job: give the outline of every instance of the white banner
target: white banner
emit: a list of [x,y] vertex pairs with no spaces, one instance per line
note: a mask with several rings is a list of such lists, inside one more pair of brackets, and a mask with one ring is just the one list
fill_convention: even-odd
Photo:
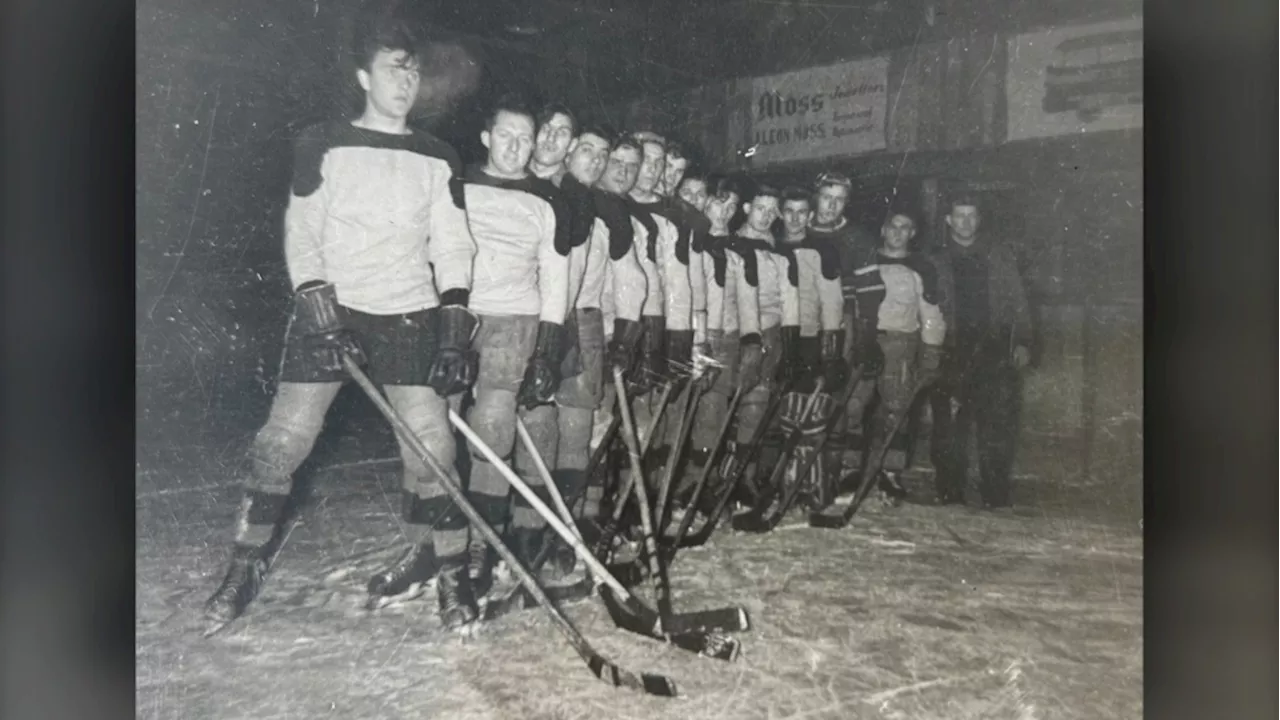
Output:
[[783,161],[855,155],[884,149],[886,145],[885,131],[888,58],[880,57],[758,78],[751,80],[752,98],[748,153],[755,167]]
[[1058,28],[1014,36],[1008,42],[1007,104],[1008,108],[1008,140],[1016,140],[1142,127],[1143,66],[1142,19],[1133,19],[1089,25]]

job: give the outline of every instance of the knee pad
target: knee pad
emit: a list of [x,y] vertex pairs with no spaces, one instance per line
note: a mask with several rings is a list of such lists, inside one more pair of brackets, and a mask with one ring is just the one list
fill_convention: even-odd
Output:
[[318,431],[314,434],[302,434],[288,428],[269,424],[260,430],[255,438],[250,451],[250,472],[244,483],[245,487],[275,494],[288,494],[292,480],[292,474],[309,455],[318,436]]
[[484,458],[473,457],[468,490],[470,494],[483,495],[506,498],[511,491],[509,482],[500,471]]
[[[512,400],[511,404],[483,403],[479,401],[472,407],[467,419],[468,423],[477,436],[500,458],[506,459],[510,457],[515,444],[515,423],[516,413],[514,403],[514,393],[510,393]],[[471,455],[478,461],[483,461],[483,455],[476,449],[472,448]]]

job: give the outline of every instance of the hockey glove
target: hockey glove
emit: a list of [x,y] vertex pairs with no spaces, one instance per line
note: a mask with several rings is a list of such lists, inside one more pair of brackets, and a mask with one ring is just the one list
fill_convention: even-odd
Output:
[[320,367],[329,372],[343,371],[343,356],[350,355],[357,365],[367,365],[367,359],[353,334],[342,325],[335,287],[331,284],[318,280],[305,283],[296,290],[294,301],[294,319],[302,336],[303,345],[311,359]]
[[666,376],[671,379],[692,375],[692,364],[694,331],[690,330],[666,330],[666,361],[667,371]]
[[657,387],[666,370],[666,363],[664,350],[665,336],[665,317],[644,315],[641,320],[644,330],[640,345],[640,357],[632,377],[633,392],[642,393]]
[[466,308],[467,291],[452,290],[445,293],[442,298],[451,302],[436,309],[431,315],[429,331],[435,334],[436,351],[428,371],[427,382],[441,397],[447,397],[467,391],[475,382],[478,372],[478,354],[471,347],[479,322],[477,317]]
[[608,345],[608,360],[611,368],[618,368],[628,377],[633,374],[636,363],[636,356],[645,327],[639,322],[617,318],[614,322],[614,330]]
[[763,354],[761,336],[755,332],[741,336],[740,343],[739,378],[739,387],[744,391],[750,391],[762,382],[761,373],[763,362]]
[[781,386],[796,389],[808,374],[808,369],[802,361],[800,349],[800,326],[784,326],[780,328],[781,348],[781,356],[776,373],[776,379]]
[[538,327],[536,346],[533,354],[529,361],[521,386],[517,394],[517,405],[523,408],[532,408],[551,402],[560,383],[560,366],[563,356],[566,341],[564,325],[545,321],[540,321]]
[[820,336],[822,367],[822,375],[824,379],[824,387],[827,391],[835,392],[842,388],[849,379],[849,367],[843,355],[844,338],[845,334],[844,330],[823,331]]
[[722,330],[707,330],[707,343],[695,344],[693,351],[693,373],[696,379],[697,386],[701,392],[709,392],[718,379],[721,368],[716,358],[718,349],[722,351],[724,342]]

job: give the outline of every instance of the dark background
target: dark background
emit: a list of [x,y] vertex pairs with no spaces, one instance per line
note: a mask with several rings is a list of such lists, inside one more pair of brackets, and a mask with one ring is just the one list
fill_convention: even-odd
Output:
[[[3,718],[129,716],[128,641],[130,399],[134,404],[140,465],[146,434],[165,420],[165,388],[196,387],[207,396],[200,417],[214,419],[231,404],[263,401],[286,301],[278,238],[290,134],[303,123],[338,112],[329,48],[341,15],[331,3],[245,3],[140,4],[134,28],[127,3],[6,3],[5,501]],[[1165,4],[1147,8],[1148,120],[1144,144],[1146,219],[1142,290],[1145,296],[1144,437],[1149,557],[1148,708],[1159,717],[1274,717],[1275,710],[1273,634],[1274,434],[1273,212],[1270,202],[1270,143],[1275,111],[1275,5],[1261,2],[1241,7]],[[782,54],[808,52],[803,43],[773,43],[790,23],[752,23],[752,9],[779,12],[780,2],[713,17],[708,31],[735,43],[684,42],[704,51],[690,61],[671,54],[683,32],[670,19],[713,14],[709,6],[649,4],[642,14],[657,31],[620,30],[598,53],[552,51],[542,88],[614,101],[604,77],[627,70],[646,92],[661,92],[692,65],[759,74],[792,64]],[[898,47],[908,37],[851,12],[844,21]],[[516,82],[536,65],[517,59],[485,62]],[[127,303],[135,295],[136,388],[131,386]],[[465,120],[438,120],[441,133],[463,147]],[[632,38],[655,50],[640,62],[616,38]],[[130,94],[133,53],[130,30],[137,29],[137,74]],[[492,27],[475,2],[465,4],[481,26]],[[884,3],[893,15],[910,4]]]

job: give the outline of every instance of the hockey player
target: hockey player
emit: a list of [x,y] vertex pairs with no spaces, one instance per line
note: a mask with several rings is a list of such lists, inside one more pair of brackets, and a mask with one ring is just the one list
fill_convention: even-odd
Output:
[[709,178],[699,172],[695,171],[685,174],[680,183],[676,194],[688,204],[700,212],[704,212],[709,198]]
[[[558,386],[566,341],[564,324],[568,307],[570,233],[564,206],[553,184],[530,175],[526,168],[534,147],[535,115],[515,98],[504,98],[494,107],[480,140],[488,152],[485,165],[468,169],[466,187],[469,222],[476,245],[471,306],[481,319],[474,345],[479,354],[479,369],[468,421],[474,431],[501,457],[512,457],[514,468],[542,499],[551,500],[524,443],[517,443],[515,421],[518,414],[528,427],[541,456],[553,458],[556,423],[553,399]],[[473,453],[469,490],[477,508],[494,527],[505,524],[509,487],[499,471],[478,453]],[[527,564],[540,549],[546,521],[518,494],[510,514],[513,551]],[[480,590],[488,591],[493,553],[479,553],[471,570]]]
[[[641,264],[650,263],[657,272],[657,282],[649,281],[649,295],[654,296],[656,288],[661,304],[662,324],[646,326],[646,339],[643,343],[642,360],[648,372],[648,380],[652,390],[666,382],[674,382],[691,370],[694,339],[693,316],[694,301],[690,277],[688,253],[679,247],[680,227],[669,218],[670,207],[656,191],[662,179],[665,160],[665,143],[653,133],[640,132],[632,135],[644,152],[636,183],[628,194],[630,209],[644,227],[647,241],[640,249]],[[653,392],[649,397],[637,400],[635,414],[637,428],[645,428],[653,414]],[[653,467],[658,468],[664,464],[669,445],[654,443],[657,447],[652,450]],[[657,472],[649,472],[655,480]],[[646,319],[653,318],[646,311]]]
[[[848,381],[848,366],[846,360],[839,250],[828,237],[810,237],[809,222],[812,212],[812,195],[807,189],[793,186],[784,189],[782,196],[783,248],[791,257],[791,282],[798,290],[799,328],[784,328],[792,337],[784,338],[784,348],[797,348],[796,357],[783,360],[800,368],[798,388],[789,392],[784,404],[784,418],[799,419],[804,437],[791,460],[788,475],[789,481],[804,483],[804,496],[814,510],[826,507],[835,497],[834,483],[840,470],[838,453],[834,456],[836,467],[824,467],[827,457],[815,458],[806,477],[793,477],[799,465],[807,461],[815,451],[813,447],[825,429],[832,398]],[[806,400],[804,389],[812,390],[817,377],[825,379],[813,413],[810,418],[799,418]]]
[[[733,177],[710,178],[710,185],[698,178],[686,177],[681,189],[688,189],[691,181],[701,183],[705,193],[704,213],[708,220],[709,230],[703,246],[705,283],[707,290],[707,333],[712,362],[718,367],[710,391],[703,396],[696,411],[690,442],[689,464],[683,478],[680,495],[691,492],[693,484],[715,450],[716,434],[724,422],[728,399],[739,383],[738,368],[741,342],[759,349],[761,342],[757,288],[747,280],[743,255],[728,249],[732,238],[728,225],[740,205],[742,189]],[[716,493],[710,488],[703,489],[697,510],[710,512]]]
[[[357,119],[307,127],[295,142],[293,175],[284,228],[285,258],[294,292],[294,308],[287,330],[278,384],[268,418],[254,439],[234,527],[234,547],[227,575],[205,607],[210,618],[221,623],[238,617],[258,593],[281,542],[283,511],[295,471],[311,452],[331,403],[347,378],[341,360],[347,354],[365,365],[371,378],[383,387],[391,404],[443,466],[452,468],[455,452],[445,399],[467,390],[476,369],[468,347],[477,320],[467,308],[475,247],[467,223],[457,157],[451,147],[406,123],[421,82],[415,40],[403,26],[382,16],[362,21],[354,44],[356,78],[364,92],[364,110]],[[411,547],[399,561],[371,583],[372,592],[412,571],[434,572],[432,544],[438,561],[438,598],[442,624],[451,628],[473,619],[465,604],[466,521],[434,475],[401,443],[404,467],[403,512]]]
[[[878,377],[884,363],[876,341],[875,317],[858,319],[854,271],[873,260],[880,241],[847,219],[845,212],[852,188],[851,180],[840,172],[828,171],[820,174],[815,182],[813,212],[810,220],[809,237],[815,241],[824,240],[838,249],[840,257],[842,291],[844,300],[844,314],[843,325],[846,331],[845,358],[867,378]],[[839,476],[845,467],[856,463],[856,453],[850,449],[854,437],[848,429],[860,427],[860,421],[846,412],[835,431],[844,443],[830,443],[835,446],[824,461],[841,468],[834,473]],[[841,461],[836,460],[837,448],[842,444],[846,446]]]
[[[859,349],[858,355],[865,358],[877,353],[883,360],[883,369],[877,382],[851,397],[847,412],[852,422],[859,422],[873,392],[879,392],[880,402],[872,420],[869,436],[868,457],[874,459],[891,439],[886,435],[909,409],[921,373],[936,376],[940,366],[947,326],[939,306],[937,277],[934,265],[921,254],[910,251],[910,243],[916,234],[915,222],[905,211],[891,212],[881,229],[882,245],[872,260],[855,270],[855,290],[862,342],[878,344],[878,350]],[[870,461],[862,468],[863,481],[877,471],[880,491],[892,502],[900,501],[906,494],[896,475],[906,467],[906,452],[894,451],[887,454],[883,468],[875,468]],[[873,321],[875,333],[869,332]]]
[[[594,412],[603,399],[605,334],[601,308],[608,275],[620,276],[610,287],[623,293],[612,303],[616,317],[637,327],[646,284],[632,247],[633,229],[626,209],[619,199],[592,188],[604,172],[608,162],[612,133],[597,126],[587,126],[564,144],[565,129],[576,129],[576,121],[564,106],[552,106],[540,114],[539,144],[530,168],[560,182],[559,186],[572,213],[573,247],[570,256],[569,296],[573,310],[570,324],[570,350],[564,366],[564,376],[556,395],[559,425],[558,447],[553,472],[563,496],[572,497],[584,488]],[[603,488],[598,482],[587,488],[579,529],[590,543],[599,533],[596,525]],[[567,572],[574,563],[573,551],[562,548],[558,569]],[[617,258],[611,257],[611,245],[616,243]]]
[[[604,173],[597,182],[598,216],[607,232],[609,252],[601,298],[602,314],[607,340],[606,352],[607,370],[620,369],[632,387],[643,388],[649,384],[649,371],[642,353],[645,337],[661,339],[664,306],[657,266],[647,256],[649,229],[633,212],[628,195],[640,172],[643,156],[641,145],[623,135],[613,142]],[[597,410],[591,443],[593,450],[599,443],[603,431],[612,421],[616,398],[613,383],[605,382],[601,402]]]
[[[776,250],[771,227],[779,215],[779,190],[767,185],[759,185],[748,203],[741,205],[747,219],[727,247],[743,258],[745,279],[757,289],[760,342],[744,333],[740,341],[739,382],[745,393],[740,405],[735,442],[727,447],[723,476],[728,477],[741,456],[748,450],[745,444],[752,438],[764,417],[765,409],[772,394],[794,383],[797,365],[781,366],[784,359],[784,328],[796,328],[785,332],[787,336],[798,336],[799,320],[795,286],[789,280],[789,258]],[[756,468],[747,467],[744,488],[754,488]],[[790,354],[798,353],[798,348],[792,348]]]

